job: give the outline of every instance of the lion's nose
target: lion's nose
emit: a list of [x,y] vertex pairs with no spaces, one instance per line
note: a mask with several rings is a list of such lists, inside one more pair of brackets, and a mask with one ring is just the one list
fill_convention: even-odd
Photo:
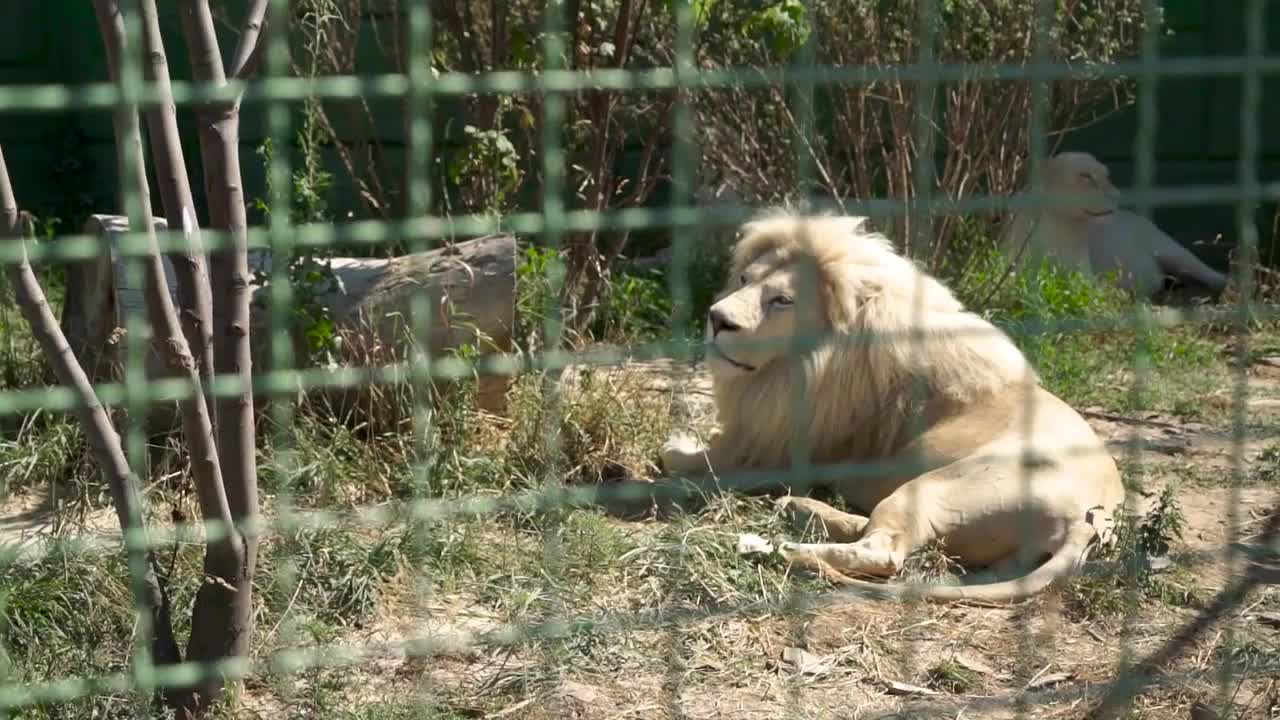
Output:
[[714,335],[722,331],[735,331],[742,328],[732,321],[719,309],[713,307],[709,313],[709,319]]

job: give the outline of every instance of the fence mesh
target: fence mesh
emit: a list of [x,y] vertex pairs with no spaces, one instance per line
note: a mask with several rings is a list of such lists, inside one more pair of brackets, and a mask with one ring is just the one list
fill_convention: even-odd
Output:
[[[213,672],[250,680],[259,695],[277,679],[343,667],[375,677],[391,656],[404,653],[429,670],[403,682],[430,701],[465,645],[498,659],[541,646],[542,684],[584,671],[546,648],[608,665],[610,654],[587,644],[628,645],[640,631],[662,635],[645,660],[660,678],[643,692],[619,696],[614,709],[625,716],[698,716],[685,705],[692,675],[721,663],[763,674],[778,651],[831,646],[808,636],[816,614],[864,601],[822,582],[781,581],[777,568],[734,553],[735,506],[721,506],[645,551],[659,554],[643,588],[617,589],[666,599],[651,603],[595,587],[601,612],[585,612],[579,584],[620,559],[599,548],[610,531],[584,543],[574,514],[615,503],[789,487],[797,494],[824,483],[918,473],[925,459],[899,456],[881,462],[817,462],[808,425],[794,427],[788,468],[742,468],[702,483],[569,483],[564,429],[582,409],[565,397],[585,373],[668,359],[687,365],[699,357],[706,318],[694,312],[694,257],[715,233],[756,217],[749,203],[700,205],[694,92],[718,88],[784,88],[792,115],[796,186],[809,208],[879,218],[911,217],[908,236],[891,238],[901,251],[921,259],[931,245],[936,217],[1065,207],[1073,200],[1045,188],[1051,82],[1070,78],[1137,79],[1134,187],[1120,194],[1142,214],[1161,207],[1228,202],[1236,204],[1237,257],[1258,257],[1256,206],[1280,198],[1280,185],[1260,178],[1262,79],[1280,70],[1280,59],[1266,55],[1266,0],[1242,0],[1245,46],[1237,57],[1160,57],[1157,0],[1142,1],[1145,25],[1137,58],[1087,66],[1051,58],[1048,37],[1060,2],[1025,2],[1035,36],[1030,62],[949,62],[936,51],[946,0],[918,2],[918,58],[908,64],[821,65],[815,48],[825,28],[812,27],[789,65],[702,69],[693,49],[704,2],[673,0],[674,56],[668,68],[574,70],[565,63],[579,2],[547,2],[539,71],[438,72],[430,61],[441,33],[432,5],[411,0],[399,3],[409,61],[403,73],[372,76],[291,77],[288,3],[270,1],[261,76],[248,82],[172,82],[172,99],[180,108],[240,98],[245,105],[265,104],[272,146],[288,147],[295,129],[290,107],[305,99],[404,99],[407,131],[406,219],[293,223],[293,160],[287,151],[270,155],[268,221],[244,233],[245,246],[282,258],[306,249],[400,246],[419,253],[462,238],[509,232],[554,252],[574,233],[657,230],[670,234],[672,253],[665,281],[672,309],[661,338],[626,344],[568,345],[561,301],[567,272],[558,254],[547,255],[538,351],[432,356],[423,341],[439,320],[424,291],[411,300],[412,358],[367,366],[304,367],[289,334],[298,293],[283,262],[272,264],[267,303],[268,362],[253,368],[253,394],[272,401],[258,453],[259,482],[273,487],[259,522],[238,529],[279,545],[257,581],[258,602],[284,606],[275,618],[258,609],[250,657],[207,663],[157,664],[148,612],[132,615],[130,657],[93,658],[96,675],[23,664],[36,650],[10,645],[0,657],[0,717],[58,716],[61,704],[124,697],[108,713],[135,711],[158,688],[191,684]],[[940,624],[936,610],[912,605],[839,617],[846,631],[861,633],[858,652],[837,656],[799,650],[765,702],[724,690],[748,714],[788,708],[796,717],[832,713],[805,690],[821,686],[836,699],[851,677],[869,716],[907,707],[968,716],[1068,717],[1124,707],[1142,693],[1196,694],[1210,677],[1217,696],[1203,699],[1245,717],[1274,716],[1275,638],[1252,626],[1276,596],[1250,594],[1271,581],[1277,514],[1244,517],[1245,496],[1269,430],[1253,413],[1250,365],[1272,348],[1256,348],[1250,328],[1271,327],[1273,309],[1256,300],[1255,276],[1243,261],[1234,269],[1235,304],[1174,309],[1139,304],[1105,315],[1024,315],[1001,324],[1017,340],[1136,332],[1126,414],[1136,424],[1149,397],[1163,393],[1150,335],[1179,328],[1231,327],[1227,461],[1214,465],[1226,530],[1219,544],[1175,560],[1182,573],[1156,593],[1195,583],[1199,566],[1218,563],[1222,581],[1171,611],[1137,580],[1121,584],[1121,610],[1104,626],[1086,612],[1062,633],[1038,610],[1001,610],[1002,632],[1015,634],[1006,667],[977,669],[956,660],[961,650],[993,643],[943,619],[945,653],[913,628]],[[290,607],[316,589],[317,567],[346,550],[308,546],[310,534],[343,527],[365,560],[345,572],[342,603],[364,603],[358,574],[375,572],[369,559],[394,529],[401,547],[423,546],[408,594],[445,597],[452,579],[423,560],[469,552],[508,587],[500,602],[467,596],[465,603],[498,605],[499,622],[467,637],[426,632],[385,633],[377,639],[312,629],[311,641],[281,639]],[[433,172],[437,100],[476,95],[538,95],[539,208],[534,212],[438,215]],[[386,502],[319,505],[287,479],[326,473],[297,448],[304,424],[292,392],[412,386],[415,428],[399,472],[412,477],[405,493]],[[669,201],[628,209],[570,208],[565,141],[569,99],[582,91],[611,91],[622,100],[645,91],[672,92]],[[815,98],[824,88],[908,82],[918,88],[911,127],[916,158],[907,197],[815,198],[813,148],[823,133]],[[938,192],[939,88],[961,81],[1031,82],[1028,192],[953,196]],[[445,487],[435,450],[449,433],[479,433],[478,425],[457,427],[433,387],[436,381],[539,375],[535,451],[551,458],[529,478],[461,489]],[[1163,79],[1237,76],[1243,84],[1237,181],[1227,185],[1156,186],[1157,89]],[[145,77],[140,6],[121,2],[125,32],[118,84],[0,86],[4,112],[67,112],[114,109],[120,122],[140,126],[140,112],[163,98]],[[124,380],[94,384],[101,403],[129,410],[122,436],[134,479],[150,476],[146,408],[200,392],[185,380],[148,377],[144,365],[149,326],[143,308],[124,308]],[[100,558],[127,549],[134,602],[143,607],[147,551],[202,547],[228,533],[216,522],[162,522],[144,502],[127,533],[77,531],[65,540]],[[146,234],[138,149],[119,152],[120,199],[131,229],[119,243],[129,286],[144,287],[149,253],[183,251],[190,239],[178,228]],[[98,257],[101,237],[66,233],[46,242],[0,242],[0,259],[7,267],[28,261],[39,267]],[[70,413],[82,400],[67,387],[12,386],[0,391],[0,418]],[[512,693],[497,672],[474,695],[495,695],[501,707],[468,708],[447,702],[441,713],[533,715],[549,696],[534,682]],[[11,630],[41,610],[14,604],[31,566],[51,562],[67,549],[7,556],[0,602]],[[766,643],[733,644],[706,632],[708,620],[786,618],[787,630]],[[829,336],[814,329],[773,345],[795,355],[900,339]],[[1071,654],[1086,633],[1099,660],[1090,676],[1068,675],[1022,658]],[[1099,576],[1148,577],[1150,558],[1087,567],[1072,593],[1095,594]],[[322,717],[378,717],[322,708],[282,682],[270,691],[291,715],[305,706]],[[476,549],[449,533],[488,518],[514,518]],[[1117,454],[1129,482],[1144,476],[1144,436],[1136,432]],[[802,365],[797,363],[790,417],[812,413]],[[687,577],[693,556],[740,574],[733,579]],[[803,275],[795,306],[823,303],[815,276]],[[234,246],[234,235],[205,227],[200,238],[208,252]],[[239,397],[242,384],[233,375],[210,382],[210,397]],[[702,667],[691,649],[718,643],[733,650]],[[912,331],[907,357],[924,357],[933,335]],[[911,293],[916,330],[921,324],[926,286]],[[51,589],[35,599],[46,610],[68,602]],[[892,651],[896,669],[881,668],[873,647]],[[812,16],[812,3],[789,0],[782,5]],[[1030,399],[1022,420],[1029,430],[1039,409]],[[1239,690],[1248,682],[1255,698],[1242,707]],[[1206,657],[1178,664],[1194,648]],[[20,205],[24,178],[13,177]],[[532,532],[539,547],[517,539]],[[1042,529],[1023,523],[1025,538]],[[175,619],[189,611],[175,601]]]

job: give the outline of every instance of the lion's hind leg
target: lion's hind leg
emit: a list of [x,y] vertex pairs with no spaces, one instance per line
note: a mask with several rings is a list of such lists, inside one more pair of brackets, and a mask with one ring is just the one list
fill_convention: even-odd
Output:
[[775,507],[788,518],[794,528],[801,531],[811,527],[819,527],[823,529],[828,540],[838,543],[852,542],[861,538],[869,520],[867,517],[843,512],[823,502],[808,497],[786,496],[775,501]]
[[860,575],[888,579],[899,572],[908,556],[936,537],[933,526],[923,509],[932,506],[939,483],[918,479],[901,487],[878,504],[862,527],[857,542],[808,543],[784,543],[778,548],[783,557],[794,564],[829,573],[831,569],[847,575]]
[[901,536],[894,536],[887,533],[869,533],[860,541],[849,543],[781,543],[779,550],[783,557],[795,565],[830,574],[830,569],[845,575],[860,575],[887,579],[897,573],[902,567],[906,557],[920,545],[903,543]]

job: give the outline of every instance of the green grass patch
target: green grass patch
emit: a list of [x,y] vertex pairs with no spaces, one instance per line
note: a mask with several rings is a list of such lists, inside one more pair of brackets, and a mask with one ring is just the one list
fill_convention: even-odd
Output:
[[[91,552],[75,544],[54,540],[47,554],[38,562],[19,562],[4,548],[0,548],[0,620],[0,685],[96,678],[128,671],[136,631],[135,618],[124,553]],[[96,690],[64,703],[21,708],[12,718],[135,718],[158,717],[143,695]],[[176,607],[188,607],[194,590],[179,583],[172,588]],[[180,572],[191,578],[199,575],[187,572],[199,569],[186,564],[187,557],[175,557]],[[185,636],[186,626],[176,629]]]
[[948,659],[929,668],[925,674],[928,687],[944,692],[956,694],[969,694],[979,689],[982,684],[982,676],[975,671],[952,659]]
[[[1007,261],[995,251],[978,255],[964,275],[952,281],[958,295],[971,309],[1011,332],[1016,343],[1033,363],[1048,389],[1074,406],[1100,406],[1119,413],[1141,410],[1163,411],[1194,418],[1211,411],[1203,402],[1205,395],[1221,389],[1231,379],[1221,344],[1206,331],[1190,327],[1162,328],[1140,320],[1148,305],[1109,284],[1108,278],[1096,279],[1046,263],[1017,272],[1007,270]],[[1042,325],[1042,330],[1027,329],[1032,325]],[[1100,323],[1105,327],[1088,327]]]
[[0,433],[0,499],[15,493],[44,488],[53,488],[66,497],[83,498],[100,490],[96,468],[90,460],[84,434],[75,418],[38,411],[25,417],[22,422],[9,432]]
[[[7,273],[0,273],[0,390],[30,387],[34,385],[52,384],[55,379],[49,366],[43,361],[39,345],[36,341],[27,322],[17,307]],[[65,295],[65,286],[61,274],[50,270],[37,270],[37,275],[55,317],[60,316]],[[9,426],[9,420],[0,419],[0,437]]]

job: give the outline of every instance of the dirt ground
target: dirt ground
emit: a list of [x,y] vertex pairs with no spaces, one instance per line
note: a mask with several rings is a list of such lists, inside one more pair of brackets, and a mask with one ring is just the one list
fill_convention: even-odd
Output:
[[[1182,572],[1170,571],[1166,584],[1196,599],[1188,602],[1141,601],[1132,617],[1083,617],[1070,590],[1054,590],[1030,602],[1006,608],[904,605],[860,600],[789,614],[767,609],[732,612],[661,628],[632,629],[616,637],[601,663],[546,672],[540,654],[468,646],[467,639],[500,628],[502,619],[461,597],[436,597],[383,612],[384,621],[342,637],[332,650],[336,658],[345,647],[365,653],[362,660],[340,671],[361,678],[358,702],[370,702],[416,687],[449,689],[448,711],[459,717],[600,718],[774,718],[785,717],[914,718],[1083,718],[1122,663],[1152,652],[1187,623],[1233,577],[1221,558],[1210,557],[1228,544],[1233,491],[1228,487],[1237,449],[1231,428],[1156,414],[1129,417],[1084,407],[1087,418],[1126,466],[1142,465],[1148,497],[1133,497],[1141,509],[1167,484],[1174,481],[1186,525],[1175,557],[1193,558]],[[1133,718],[1217,718],[1203,703],[1216,702],[1215,672],[1225,657],[1270,659],[1270,671],[1226,685],[1235,718],[1280,718],[1280,699],[1275,662],[1280,652],[1280,590],[1264,587],[1228,616],[1234,631],[1223,625],[1208,630],[1164,672],[1162,686],[1137,699]],[[705,419],[711,408],[707,376],[686,366],[658,363],[629,367],[651,392],[673,392],[688,420]],[[1248,370],[1249,426],[1280,426],[1280,358],[1262,358]],[[36,539],[54,529],[47,498],[26,497],[0,509],[0,540]],[[1238,488],[1239,535],[1242,541],[1277,507],[1274,483],[1251,483]],[[278,696],[251,680],[242,706],[243,716],[276,717],[281,709]],[[1253,431],[1238,448],[1248,468],[1278,439]],[[411,656],[406,639],[455,640],[453,649],[437,647],[430,659]],[[108,543],[113,539],[114,518],[105,509],[82,519]],[[1224,388],[1203,402],[1229,408],[1233,389]],[[512,697],[500,710],[482,698]],[[1129,446],[1136,437],[1144,444],[1139,451]],[[629,654],[623,646],[650,649]]]
[[[551,689],[540,702],[550,716],[593,718],[770,718],[779,717],[932,718],[1082,718],[1129,649],[1137,658],[1153,650],[1197,616],[1199,602],[1183,607],[1144,602],[1131,619],[1079,620],[1064,607],[1070,600],[1052,591],[1041,598],[1010,608],[900,606],[862,600],[806,613],[798,623],[777,618],[717,621],[715,632],[742,653],[732,660],[686,661],[678,674],[652,672],[647,680],[630,674],[627,680],[577,678]],[[1129,500],[1136,512],[1145,513],[1167,484],[1175,483],[1184,521],[1181,544],[1171,552],[1195,564],[1168,582],[1206,600],[1227,585],[1233,576],[1220,554],[1232,540],[1230,507],[1238,508],[1236,542],[1248,542],[1264,518],[1280,509],[1274,482],[1230,488],[1233,467],[1246,473],[1280,437],[1257,428],[1280,427],[1280,356],[1258,359],[1247,371],[1247,425],[1240,442],[1230,428],[1149,412],[1126,417],[1095,407],[1080,408],[1121,464],[1141,468],[1146,492]],[[1265,587],[1229,616],[1248,646],[1270,653],[1271,671],[1228,685],[1232,718],[1280,718],[1280,690],[1276,683],[1280,632],[1266,608],[1280,608],[1280,589]],[[1209,630],[1178,662],[1167,685],[1136,700],[1136,717],[1215,717],[1213,671],[1219,665],[1226,627]],[[652,374],[649,390],[675,393],[689,419],[700,422],[711,412],[710,379],[686,366],[658,363],[630,370]],[[924,684],[942,668],[963,678],[964,692],[941,692]],[[1230,386],[1203,398],[1205,403],[1224,411],[1234,407],[1236,388]],[[1013,700],[1019,696],[1029,706],[1021,713]]]
[[[470,651],[422,662],[395,650],[376,660],[377,674],[388,687],[406,681],[429,687],[501,688],[506,682],[524,682],[522,693],[498,711],[473,711],[476,717],[605,718],[1066,718],[1084,717],[1129,651],[1136,658],[1153,651],[1198,614],[1198,607],[1232,577],[1222,560],[1210,558],[1168,581],[1202,599],[1181,607],[1143,601],[1130,618],[1082,619],[1061,590],[1012,608],[899,605],[860,600],[790,616],[778,612],[740,613],[682,624],[676,629],[628,634],[624,643],[653,647],[668,642],[675,659],[623,660],[619,666],[561,672],[529,684],[530,662],[516,654]],[[1172,552],[1189,556],[1222,550],[1228,541],[1233,493],[1226,485],[1236,448],[1230,429],[1154,413],[1128,417],[1084,407],[1088,419],[1122,462],[1143,465],[1148,496],[1132,498],[1139,512],[1146,509],[1167,482],[1176,482],[1184,519],[1183,544]],[[1133,718],[1216,718],[1214,670],[1221,665],[1226,629],[1221,625],[1205,633],[1170,669],[1164,685],[1137,698]],[[481,633],[501,626],[499,619],[463,602],[447,601],[408,614],[401,622],[373,629],[350,642],[395,643],[399,638]],[[625,370],[649,378],[640,383],[649,391],[675,393],[677,413],[696,423],[711,413],[710,379],[688,366],[654,363]],[[1280,637],[1265,609],[1280,607],[1280,592],[1266,587],[1229,617],[1248,647],[1275,654]],[[1280,718],[1280,698],[1273,669],[1228,686],[1232,718]],[[1280,362],[1264,358],[1248,371],[1250,425],[1280,424]],[[1276,487],[1256,484],[1237,489],[1241,541],[1276,507]],[[1246,468],[1276,440],[1255,431],[1239,446]],[[1204,401],[1230,408],[1230,387]],[[1129,447],[1136,437],[1144,444],[1136,453]],[[466,717],[467,707],[451,706]]]

